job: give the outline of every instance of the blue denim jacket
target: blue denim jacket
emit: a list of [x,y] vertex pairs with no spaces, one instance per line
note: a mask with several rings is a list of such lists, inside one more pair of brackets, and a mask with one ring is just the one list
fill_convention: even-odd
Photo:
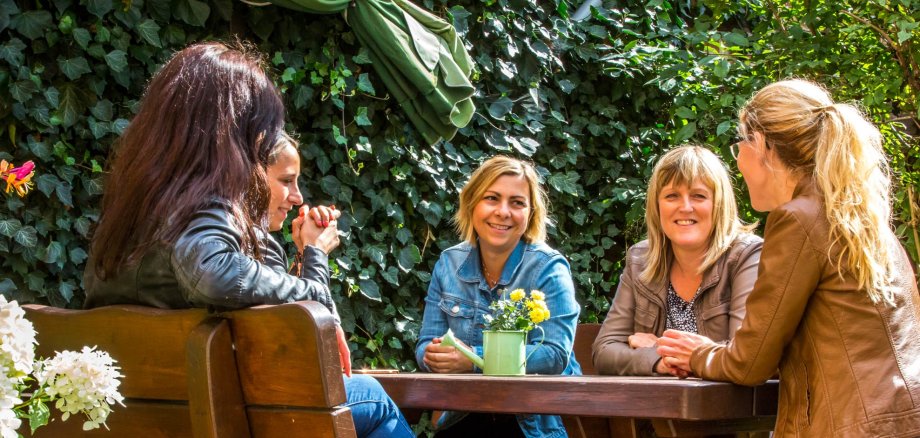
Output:
[[[535,289],[544,292],[551,315],[550,319],[540,324],[546,334],[541,344],[541,330],[533,330],[528,334],[526,373],[533,374],[581,375],[581,369],[574,356],[573,345],[580,307],[574,297],[574,285],[568,263],[560,253],[543,243],[529,244],[521,241],[509,256],[496,287],[490,290],[482,274],[478,249],[465,242],[444,251],[435,266],[427,296],[423,322],[416,350],[416,360],[423,370],[430,371],[423,361],[425,348],[435,337],[442,337],[449,327],[458,339],[471,346],[481,358],[484,321],[482,316],[490,313],[489,304],[501,296],[507,299],[510,291],[521,288],[528,292]],[[567,437],[566,431],[559,416],[522,414],[517,416],[521,428],[527,438],[548,437]],[[440,419],[439,427],[447,427],[463,417],[465,413],[449,412]]]

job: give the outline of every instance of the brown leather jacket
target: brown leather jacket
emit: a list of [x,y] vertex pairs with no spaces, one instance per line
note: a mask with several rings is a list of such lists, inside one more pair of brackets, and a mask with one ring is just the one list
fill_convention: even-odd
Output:
[[691,369],[705,379],[732,381],[746,386],[760,384],[780,370],[780,399],[775,436],[831,437],[920,436],[920,299],[909,260],[893,235],[891,251],[897,258],[896,307],[872,302],[849,273],[840,274],[835,263],[837,253],[830,243],[822,198],[812,180],[808,177],[796,187],[793,200],[769,213],[759,276],[747,302],[747,316],[729,344],[698,347],[691,356]]
[[[643,241],[628,249],[626,260],[626,266],[621,276],[616,295],[606,318],[593,345],[593,360],[597,373],[611,375],[653,375],[653,367],[659,357],[654,348],[631,349],[628,344],[628,337],[638,332],[652,333],[660,337],[666,327],[666,312],[667,280],[650,284],[640,281],[640,274],[647,266],[648,241]],[[762,243],[762,238],[751,234],[740,234],[730,248],[704,274],[698,298],[693,307],[700,333],[716,341],[728,340],[740,325],[745,313],[745,301],[755,282]]]

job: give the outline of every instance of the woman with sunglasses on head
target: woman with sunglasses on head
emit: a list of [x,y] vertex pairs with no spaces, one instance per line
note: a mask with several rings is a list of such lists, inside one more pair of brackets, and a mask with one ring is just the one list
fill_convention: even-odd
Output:
[[747,186],[754,209],[768,212],[758,278],[747,302],[747,315],[732,340],[722,345],[695,334],[669,329],[659,341],[658,351],[667,366],[708,379],[756,386],[780,371],[780,395],[775,434],[781,436],[920,437],[920,299],[909,259],[891,228],[890,177],[879,131],[853,105],[835,103],[822,87],[804,80],[786,80],[769,85],[757,93],[740,112],[741,138],[736,160]]

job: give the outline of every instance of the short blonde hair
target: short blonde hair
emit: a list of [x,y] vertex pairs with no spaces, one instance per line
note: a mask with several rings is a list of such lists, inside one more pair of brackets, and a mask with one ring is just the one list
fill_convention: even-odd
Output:
[[499,177],[507,175],[517,176],[525,179],[529,185],[530,205],[530,213],[527,226],[522,239],[529,243],[542,242],[546,239],[546,228],[549,221],[548,216],[548,203],[547,196],[539,181],[539,177],[532,164],[522,160],[502,155],[497,155],[485,161],[475,170],[470,179],[461,191],[459,206],[454,218],[454,223],[460,238],[475,246],[478,237],[472,224],[472,214],[473,210],[484,194]]
[[751,231],[756,225],[746,225],[738,218],[737,207],[730,176],[725,164],[712,152],[704,147],[693,145],[687,145],[673,149],[661,157],[655,166],[647,189],[646,212],[649,245],[648,264],[640,276],[642,280],[647,283],[662,281],[667,278],[673,257],[673,252],[669,240],[662,229],[658,201],[661,190],[669,184],[677,186],[689,186],[698,180],[713,192],[712,227],[709,238],[708,248],[698,273],[702,273],[716,262],[731,246],[738,234]]
[[841,246],[836,260],[838,272],[851,271],[873,302],[885,301],[893,304],[893,280],[896,258],[890,251],[891,232],[890,173],[879,130],[855,106],[834,102],[824,87],[806,80],[793,79],[773,83],[758,91],[740,112],[740,130],[743,135],[759,132],[764,136],[767,149],[774,150],[780,162],[794,174],[814,179],[823,196],[825,213],[830,225],[829,232],[832,244]]

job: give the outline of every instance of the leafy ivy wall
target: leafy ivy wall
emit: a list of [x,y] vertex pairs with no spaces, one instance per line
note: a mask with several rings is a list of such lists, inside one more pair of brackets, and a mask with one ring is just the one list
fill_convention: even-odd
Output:
[[[768,2],[605,1],[580,21],[573,19],[578,5],[561,0],[423,1],[424,6],[453,21],[477,64],[475,75],[477,115],[453,140],[426,147],[386,91],[344,19],[338,15],[306,15],[269,6],[260,8],[231,0],[0,0],[0,159],[37,162],[36,191],[23,200],[12,196],[0,201],[0,292],[19,300],[79,308],[83,298],[81,282],[91,228],[97,218],[106,158],[112,142],[130,121],[147,79],[170,54],[194,41],[240,37],[258,45],[267,55],[287,101],[290,129],[300,134],[305,175],[300,184],[309,203],[333,203],[343,210],[343,244],[333,255],[333,286],[358,365],[415,369],[411,358],[430,272],[441,250],[457,242],[449,220],[455,210],[458,191],[480,160],[499,152],[532,158],[550,190],[554,223],[549,243],[570,257],[584,322],[602,319],[614,292],[626,247],[641,239],[645,182],[656,158],[670,146],[690,141],[708,144],[732,162],[726,151],[733,138],[736,110],[760,85],[792,74],[824,81],[840,98],[860,100],[886,132],[898,178],[906,183],[897,191],[899,231],[916,259],[916,222],[912,223],[908,188],[917,181],[917,140],[916,71],[917,4],[903,0],[892,6],[790,1],[780,10]],[[897,45],[887,45],[875,29],[890,30]],[[748,220],[759,219],[745,208]]]

